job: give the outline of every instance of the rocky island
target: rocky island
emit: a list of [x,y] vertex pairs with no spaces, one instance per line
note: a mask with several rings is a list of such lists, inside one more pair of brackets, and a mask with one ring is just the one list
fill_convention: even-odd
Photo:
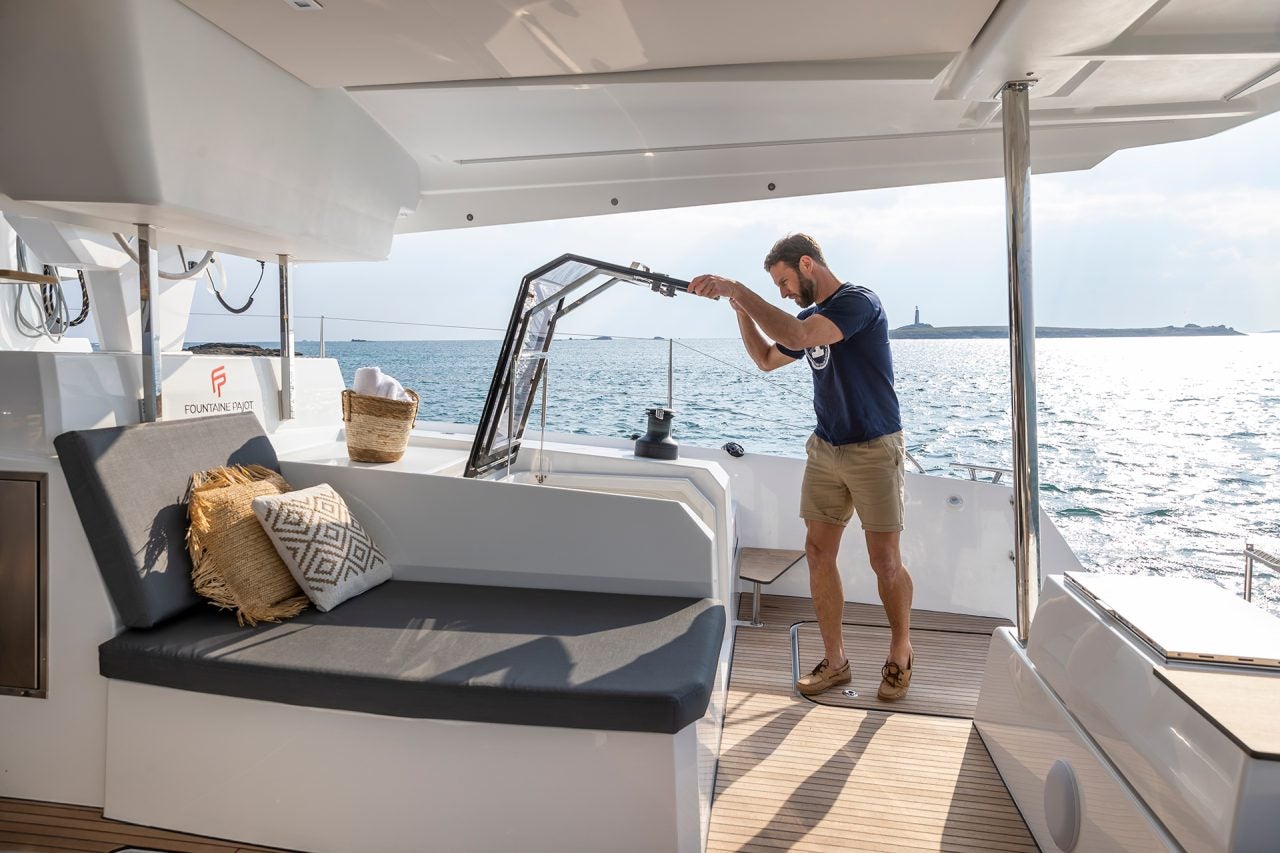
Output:
[[[209,355],[229,355],[275,357],[279,356],[279,348],[266,348],[252,344],[211,342],[186,346],[186,350],[194,354]],[[295,356],[302,356],[302,352],[295,352]]]
[[[1208,326],[1189,324],[1179,327],[1171,326],[1144,328],[1105,328],[1037,327],[1036,338],[1153,337],[1236,336],[1245,334],[1224,325]],[[929,324],[915,323],[889,331],[890,339],[992,339],[1007,338],[1010,334],[1007,326],[933,326]]]

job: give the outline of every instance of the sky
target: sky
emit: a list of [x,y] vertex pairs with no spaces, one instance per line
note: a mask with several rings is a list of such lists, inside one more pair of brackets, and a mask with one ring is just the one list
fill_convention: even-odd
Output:
[[[936,325],[1002,325],[1008,322],[1003,182],[987,180],[403,235],[396,237],[389,260],[375,263],[299,264],[293,275],[297,339],[315,340],[319,323],[309,315],[504,328],[522,275],[566,251],[620,264],[636,261],[682,279],[709,271],[735,278],[789,311],[760,264],[775,239],[799,230],[816,237],[837,277],[870,287],[881,296],[893,328],[911,322],[918,304],[922,321]],[[1224,324],[1247,332],[1280,328],[1280,118],[1279,113],[1205,139],[1119,152],[1090,171],[1035,176],[1031,185],[1036,325],[1106,327]],[[697,338],[737,336],[730,306],[683,295],[669,300],[635,286],[617,285],[611,293],[565,318],[561,332],[622,336]],[[276,337],[274,269],[270,267],[252,312],[270,317],[227,316],[205,288],[198,289],[187,340],[262,341]],[[399,340],[499,337],[499,332],[326,320],[326,337]],[[241,302],[257,278],[257,263],[230,259],[227,301]]]

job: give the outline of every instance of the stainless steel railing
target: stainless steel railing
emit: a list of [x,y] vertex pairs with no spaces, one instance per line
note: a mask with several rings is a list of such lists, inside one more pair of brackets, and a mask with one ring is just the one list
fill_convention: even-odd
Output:
[[1245,558],[1244,587],[1243,597],[1247,601],[1251,601],[1254,564],[1259,563],[1275,571],[1280,572],[1280,558],[1258,548],[1250,543],[1245,546],[1243,553]]
[[1011,469],[980,464],[959,462],[950,462],[949,466],[956,469],[966,471],[969,475],[969,479],[976,481],[978,472],[988,473],[993,475],[991,482],[999,485],[1005,475],[1012,476],[1013,472]]

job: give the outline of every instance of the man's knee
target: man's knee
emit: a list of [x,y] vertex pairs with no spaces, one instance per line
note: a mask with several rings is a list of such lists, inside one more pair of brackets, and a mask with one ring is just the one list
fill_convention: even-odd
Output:
[[900,556],[896,553],[889,551],[881,551],[869,553],[871,567],[881,580],[892,581],[903,568]]
[[808,537],[805,544],[805,552],[807,560],[811,569],[817,568],[822,569],[834,565],[838,550],[827,543]]

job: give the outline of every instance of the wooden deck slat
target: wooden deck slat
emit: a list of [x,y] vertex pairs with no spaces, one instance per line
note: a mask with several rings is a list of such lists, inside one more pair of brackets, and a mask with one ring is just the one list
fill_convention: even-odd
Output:
[[161,829],[121,823],[92,814],[61,815],[47,812],[27,813],[5,806],[0,808],[0,832],[9,824],[29,824],[37,828],[33,831],[43,834],[56,832],[67,837],[117,839],[124,831],[130,839],[129,843],[160,845],[174,843],[186,845],[194,853],[225,853],[238,847],[236,843],[205,840],[194,841],[192,836]]
[[118,828],[105,823],[94,829],[62,823],[37,824],[4,820],[0,820],[0,840],[10,833],[45,839],[44,843],[59,843],[74,842],[89,845],[94,849],[112,850],[123,845],[135,845],[141,847],[158,846],[174,853],[226,853],[235,849],[235,845],[210,843],[202,841],[192,842],[177,838],[158,839],[154,837],[137,835],[131,828]]
[[[768,595],[762,597],[763,628],[740,627],[737,632],[708,846],[708,851],[795,851],[805,853],[843,849],[889,851],[933,850],[1014,853],[1038,849],[971,723],[991,632],[1006,620],[913,611],[913,643],[920,661],[907,699],[885,704],[874,698],[889,631],[882,607],[845,605],[846,646],[855,662],[851,686],[862,695],[852,700],[836,691],[818,704],[793,693],[789,627],[815,618],[810,600]],[[811,666],[822,653],[816,624],[797,629],[802,667]],[[739,615],[749,612],[748,596],[741,597]]]
[[122,845],[105,842],[90,842],[78,839],[66,839],[25,832],[21,827],[11,829],[0,826],[0,848],[5,853],[19,853],[19,851],[42,851],[46,850],[71,851],[90,851],[90,853],[106,853]]
[[890,821],[881,816],[870,816],[859,824],[829,825],[815,830],[806,818],[792,823],[776,819],[767,824],[747,820],[733,833],[716,832],[722,836],[737,837],[766,847],[768,840],[787,840],[794,844],[802,841],[819,844],[827,849],[846,850],[864,849],[863,845],[870,841],[878,840],[888,844],[920,849],[954,849],[959,846],[966,845],[987,851],[1007,851],[1011,853],[1021,853],[1027,847],[1015,837],[998,838],[978,829],[967,834],[950,830],[943,841],[933,832],[912,832],[913,825],[907,821]]
[[989,839],[977,836],[970,836],[949,832],[941,839],[936,836],[927,838],[910,837],[895,834],[896,825],[874,821],[863,825],[860,831],[817,831],[805,832],[804,828],[725,831],[714,828],[709,835],[708,851],[771,850],[812,851],[816,853],[851,850],[860,851],[933,851],[991,853],[995,850],[1002,850],[1012,853],[1036,849],[1009,845],[994,846]]
[[[948,778],[948,786],[931,787],[920,783],[919,779],[911,780],[912,784],[892,786],[882,781],[874,790],[869,790],[863,799],[895,802],[905,794],[921,800],[933,799],[951,805],[960,802],[979,804],[985,803],[993,807],[1003,806],[1004,794],[992,781],[984,778],[975,779],[958,775]],[[806,772],[804,764],[795,764],[788,767],[776,768],[771,772],[755,774],[749,777],[757,785],[783,783],[805,784],[814,793],[844,790],[848,780],[843,769]],[[767,755],[726,765],[727,771],[744,776],[762,761],[768,760]],[[958,796],[953,788],[958,783],[969,787],[991,785],[989,797],[970,795]],[[895,769],[891,763],[865,768],[864,776],[875,774],[886,776]]]
[[941,847],[950,849],[953,843],[978,845],[987,851],[1007,851],[1021,853],[1027,849],[1025,843],[1015,836],[997,834],[979,829],[968,831],[949,826],[945,840],[913,815],[886,816],[884,812],[867,816],[864,820],[838,823],[826,822],[815,828],[810,819],[789,819],[785,816],[766,819],[748,817],[735,828],[738,835],[750,834],[754,838],[767,838],[815,841],[825,838],[845,849],[853,847],[850,839],[879,839],[892,844],[921,845],[934,849]]
[[[772,817],[768,820],[744,818],[738,826],[736,834],[762,839],[767,838],[816,841],[825,838],[845,848],[852,847],[851,840],[871,837],[902,844],[919,844],[935,847],[942,846],[937,834],[928,827],[923,827],[910,816],[904,815],[897,819],[888,818],[882,813],[869,815],[857,822],[825,823],[816,830],[809,818]],[[983,845],[986,851],[1007,851],[1019,853],[1027,848],[1016,837],[998,836],[978,829],[966,832],[961,830],[950,832],[947,846],[954,842]],[[870,835],[869,829],[874,829],[875,835]]]
[[[862,801],[899,802],[904,796],[925,804],[943,803],[949,811],[953,808],[969,808],[985,811],[1002,810],[1005,806],[1005,792],[988,780],[981,779],[975,780],[957,776],[949,780],[952,787],[929,787],[917,784],[889,785],[882,781],[863,795]],[[763,773],[747,775],[742,764],[726,768],[750,779],[749,784],[738,784],[724,787],[721,791],[740,790],[748,787],[767,788],[778,784],[803,785],[806,795],[826,796],[832,792],[839,793],[848,786],[848,778],[841,770],[806,772],[801,768],[780,772]],[[882,766],[867,769],[862,775],[862,779],[888,775],[893,768]],[[954,788],[958,786],[988,788],[976,794],[957,795]]]
[[192,836],[148,827],[137,826],[103,818],[96,820],[38,815],[20,816],[7,812],[0,815],[0,831],[10,827],[26,825],[29,833],[57,835],[61,837],[94,840],[116,841],[117,845],[125,843],[156,846],[179,845],[191,853],[226,853],[239,847],[237,843],[197,838]]
[[[912,629],[955,631],[970,631],[989,635],[998,627],[1012,625],[1005,619],[917,610],[912,610]],[[785,629],[796,622],[814,620],[816,616],[810,598],[773,595],[764,595],[762,599],[762,615],[767,613]],[[843,621],[847,624],[887,626],[888,622],[882,607],[873,605],[846,603]],[[740,595],[738,606],[739,618],[750,616],[750,596]],[[764,609],[764,603],[767,599],[769,608]],[[779,624],[766,626],[777,629]]]
[[[1022,829],[1022,823],[1015,810],[1010,810],[1008,815],[1000,816],[975,806],[972,810],[957,812],[944,808],[940,812],[943,816],[947,816],[958,826],[978,827],[985,831],[1005,830],[1007,834],[1017,835]],[[829,818],[829,822],[855,824],[862,818],[876,819],[884,814],[883,809],[867,801],[847,809],[841,809],[839,816]],[[824,803],[820,798],[810,802],[802,797],[793,797],[788,812],[792,815],[804,814],[821,816],[825,814]],[[743,819],[756,819],[760,817],[758,811],[740,807],[726,807],[726,815],[736,815]],[[911,814],[927,814],[938,813],[938,808],[923,807],[916,803]]]
[[283,851],[236,842],[201,837],[158,828],[136,825],[105,818],[100,808],[0,798],[0,851],[9,852],[80,851],[87,853],[108,853],[123,847],[134,846],[143,849],[157,849],[173,853],[287,853]]

